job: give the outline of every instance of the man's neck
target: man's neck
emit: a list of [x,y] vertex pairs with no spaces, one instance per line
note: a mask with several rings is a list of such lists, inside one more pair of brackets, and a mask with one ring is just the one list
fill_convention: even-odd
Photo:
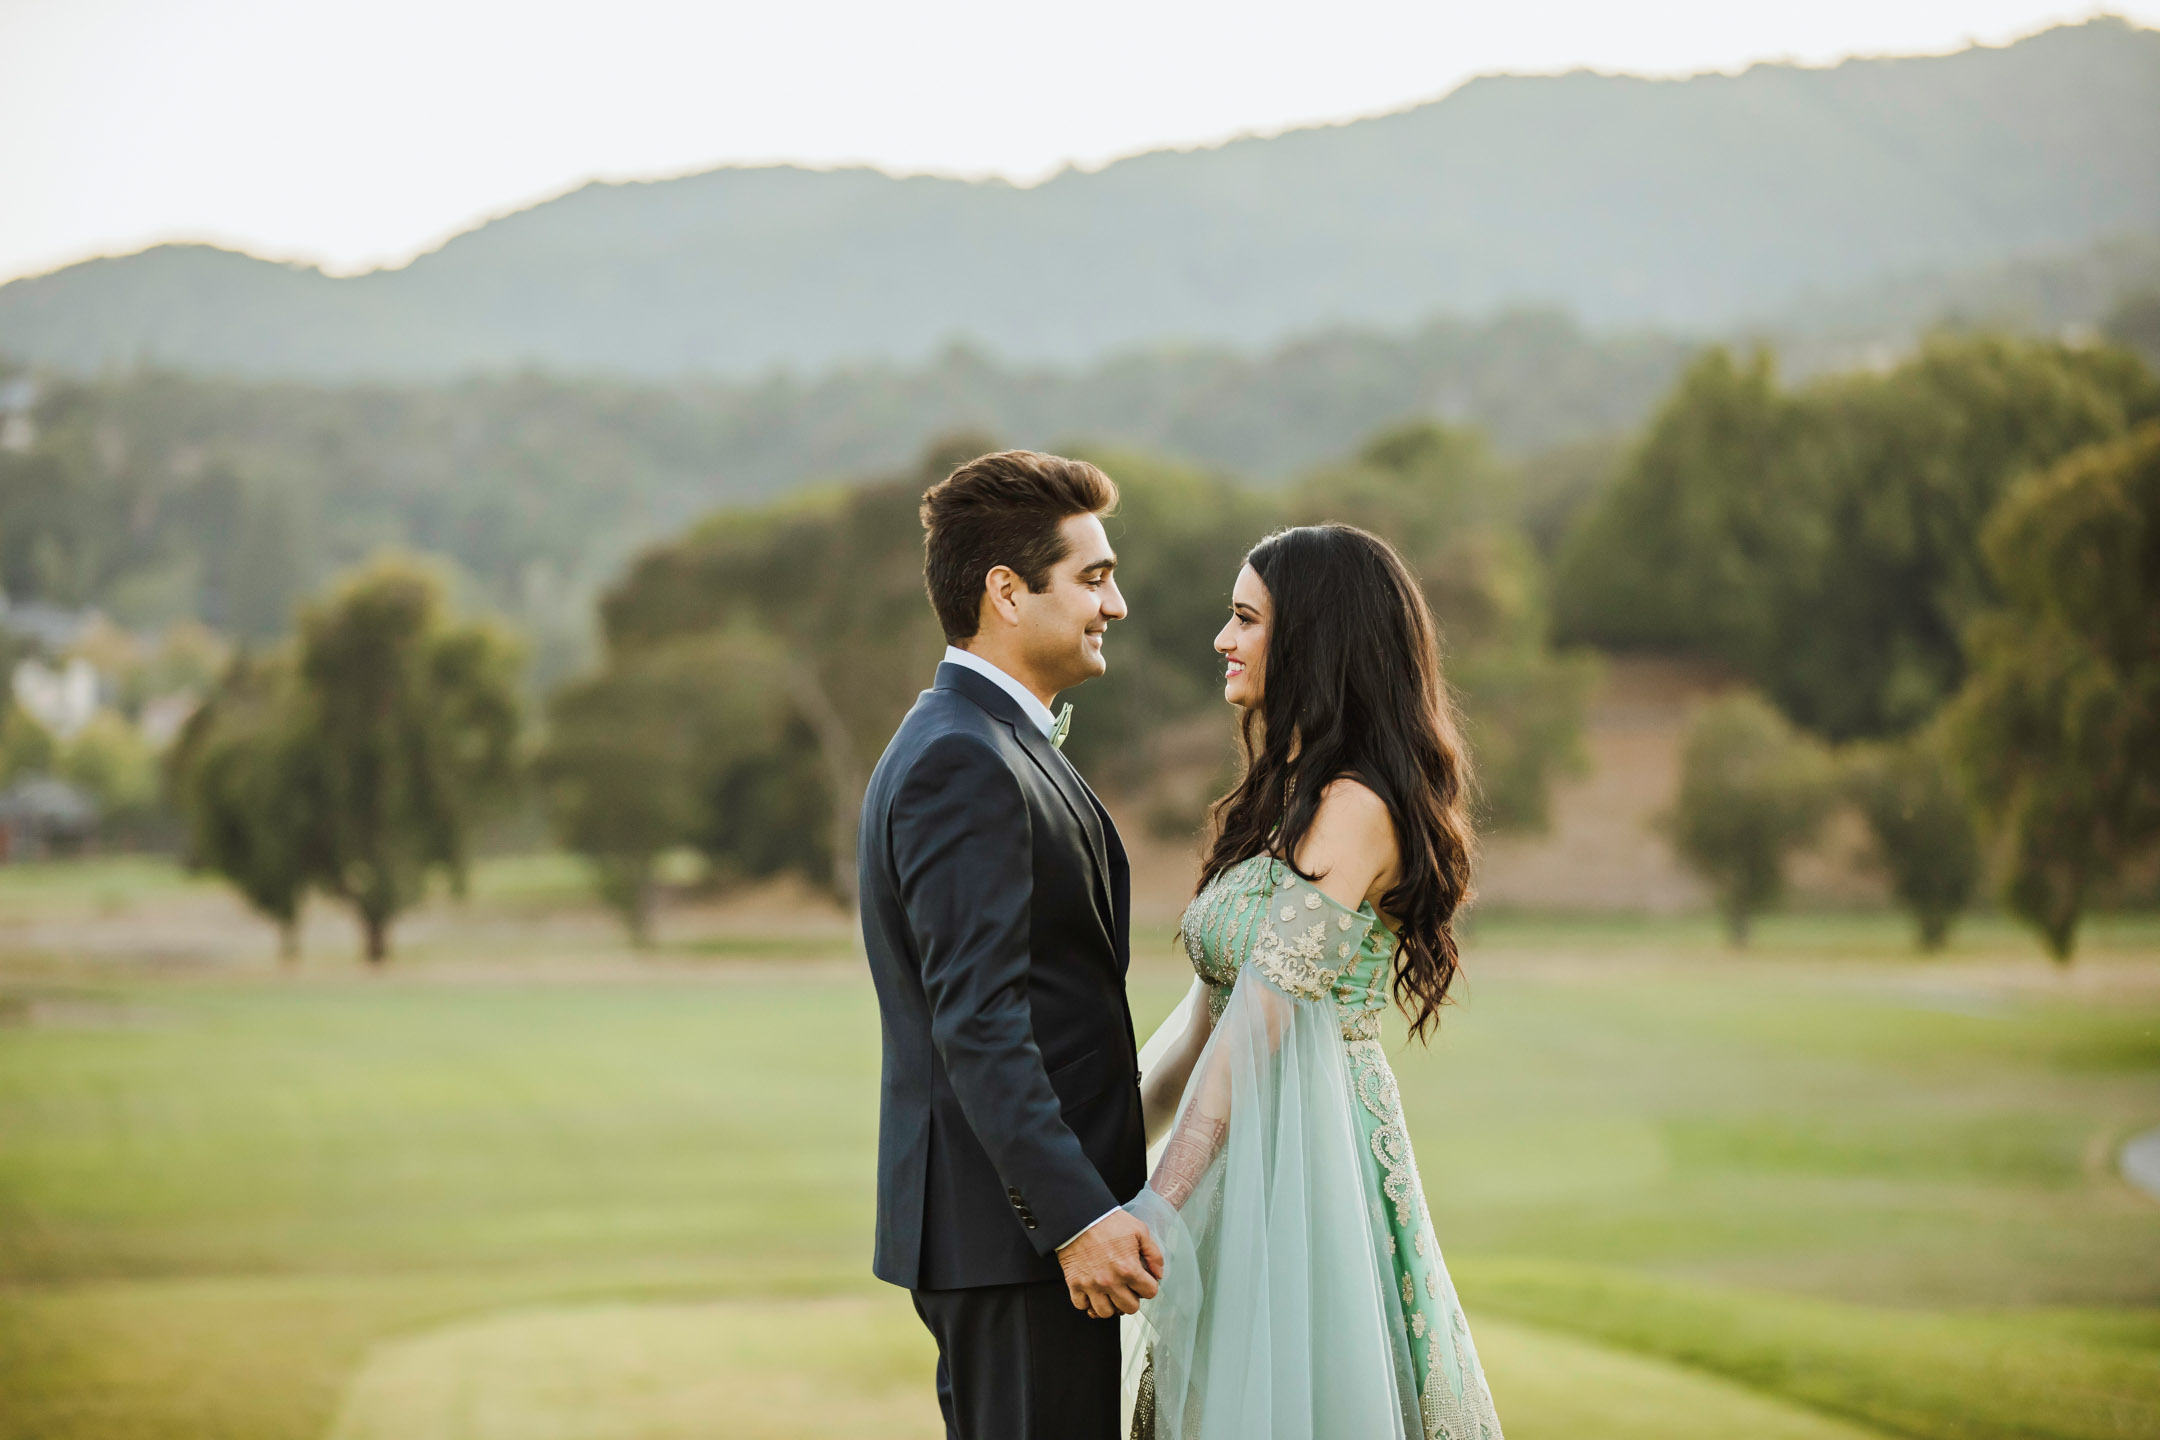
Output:
[[1040,682],[1020,661],[1016,654],[1001,653],[1001,649],[994,649],[965,642],[957,642],[954,647],[997,668],[1016,681],[1039,701],[1046,710],[1053,708],[1058,690],[1045,689]]

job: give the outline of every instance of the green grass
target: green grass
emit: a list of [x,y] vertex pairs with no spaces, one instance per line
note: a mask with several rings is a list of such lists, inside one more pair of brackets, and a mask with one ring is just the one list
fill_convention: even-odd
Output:
[[162,857],[124,856],[85,862],[35,862],[0,865],[0,924],[71,911],[108,912],[181,894],[216,892],[217,882],[189,874]]
[[[926,1349],[905,1299],[866,1276],[878,1039],[870,987],[844,957],[785,967],[732,961],[811,945],[760,930],[520,976],[519,953],[562,948],[512,921],[563,876],[534,861],[476,879],[473,928],[437,932],[420,962],[372,979],[340,961],[285,979],[248,967],[0,962],[0,1440],[370,1440],[708,1434],[718,1413],[742,1436],[928,1435]],[[1701,922],[1513,918],[1480,922],[1463,997],[1430,1051],[1396,1049],[1419,1164],[1513,1440],[1859,1440],[2115,1439],[2160,1434],[2160,1208],[2114,1177],[2113,1146],[2160,1117],[2160,931],[2134,918],[2098,926],[2079,969],[2057,976],[2013,932],[1973,926],[1948,958],[1912,960],[1893,916],[1784,916],[1736,959]],[[190,885],[135,862],[0,870],[0,917],[95,913],[103,894],[150,911]],[[1173,961],[1152,949],[1134,975],[1143,1030],[1183,989]],[[485,949],[486,966],[441,969],[461,945]]]
[[[523,1309],[442,1328],[381,1347],[351,1387],[330,1436],[337,1440],[601,1440],[630,1433],[656,1440],[712,1435],[715,1416],[727,1415],[732,1433],[806,1440],[847,1440],[864,1435],[933,1440],[944,1432],[924,1378],[935,1358],[931,1342],[905,1302],[893,1296],[802,1301],[592,1304]],[[1607,1440],[1866,1440],[1867,1432],[1758,1392],[1540,1329],[1494,1320],[1481,1326],[1480,1347],[1492,1382],[1507,1399],[1509,1434],[1537,1440],[1593,1435]]]
[[941,1440],[944,1428],[925,1378],[935,1360],[934,1346],[905,1301],[896,1296],[773,1302],[663,1303],[563,1306],[492,1316],[394,1344],[377,1353],[352,1388],[330,1433],[333,1440],[606,1440],[634,1433],[643,1440],[704,1440],[725,1416],[729,1434],[808,1440],[846,1440],[870,1435],[898,1440]]
[[128,1025],[12,1032],[0,1040],[0,1214],[0,1275],[35,1280],[577,1262],[650,1255],[788,1255],[806,1273],[847,1275],[863,1246],[855,1226],[868,1202],[878,1055],[874,1004],[865,983],[828,967],[820,976],[539,985],[338,982],[291,986],[245,983],[118,987],[103,992]]
[[736,958],[843,959],[855,954],[859,943],[850,935],[823,935],[803,937],[752,934],[701,937],[663,943],[660,949],[670,955],[730,959]]
[[[1663,953],[1731,953],[1717,918],[1708,914],[1663,915],[1525,911],[1481,906],[1473,910],[1459,929],[1475,943],[1484,948],[1563,950],[1586,944],[1601,953],[1647,948]],[[1798,910],[1770,914],[1757,919],[1747,954],[1785,956],[1801,953],[1813,959],[1909,961],[1916,958],[1912,926],[1902,916],[1885,910]],[[1959,918],[1946,948],[1925,959],[1938,964],[1966,958],[2013,955],[2038,959],[2043,953],[2032,933],[2001,912],[1978,911]],[[2160,953],[2160,910],[2093,915],[2081,926],[2078,938],[2081,955],[2118,956]]]
[[1463,1278],[1466,1295],[1491,1312],[1671,1359],[1893,1434],[2007,1440],[2036,1435],[2094,1440],[2128,1440],[2160,1434],[2160,1352],[2148,1332],[2102,1339],[2079,1333],[2078,1317],[2000,1313],[1934,1315],[1748,1291],[1712,1290],[1620,1272],[1523,1262],[1472,1262]]

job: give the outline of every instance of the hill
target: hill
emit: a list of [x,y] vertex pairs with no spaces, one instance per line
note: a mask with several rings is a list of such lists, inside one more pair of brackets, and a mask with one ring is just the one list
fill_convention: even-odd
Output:
[[847,170],[728,168],[674,180],[593,185],[466,232],[403,268],[342,279],[201,247],[164,247],[0,286],[0,352],[67,369],[140,361],[229,374],[417,378],[519,366],[655,377],[922,359],[959,336],[1023,363],[1071,363],[1167,341],[1252,347],[1331,325],[1404,326],[1433,313],[1479,314],[1522,302],[1564,307],[1591,323],[1719,329],[1825,292],[2160,229],[2160,34],[2108,18],[1939,58],[1851,60],[1828,70],[1763,64],[1739,74],[1660,80],[1590,74],[1476,79],[1433,103],[1388,116],[1192,151],[1151,153],[1029,187]]

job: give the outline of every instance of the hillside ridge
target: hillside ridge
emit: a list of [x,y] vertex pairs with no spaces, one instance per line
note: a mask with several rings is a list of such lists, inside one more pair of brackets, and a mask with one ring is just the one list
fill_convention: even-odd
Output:
[[1132,156],[1093,170],[1066,169],[1036,185],[890,174],[868,168],[723,167],[673,179],[591,183],[464,231],[404,266],[343,278],[207,247],[162,246],[0,285],[0,352],[68,370],[147,362],[223,374],[406,379],[525,367],[652,378],[922,359],[958,338],[1025,363],[1073,363],[1168,342],[1256,347],[1328,325],[1403,326],[1436,314],[1482,315],[1528,304],[1564,309],[1593,324],[1717,330],[1815,294],[1925,269],[1971,268],[2116,235],[2160,232],[2160,32],[2102,18],[1948,56],[1854,59],[1826,69],[1779,64],[1673,79],[1595,74],[1479,77],[1435,100],[1377,117]]

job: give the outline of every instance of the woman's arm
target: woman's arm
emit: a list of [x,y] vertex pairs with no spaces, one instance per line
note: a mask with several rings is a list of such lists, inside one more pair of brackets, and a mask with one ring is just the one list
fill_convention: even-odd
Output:
[[1141,1081],[1144,1124],[1147,1142],[1151,1147],[1170,1126],[1194,1068],[1206,1046],[1213,1024],[1206,981],[1196,980],[1188,996],[1182,1030],[1175,1043],[1146,1070]]
[[1317,886],[1326,896],[1353,911],[1369,901],[1377,907],[1378,898],[1396,883],[1398,849],[1391,816],[1381,798],[1358,779],[1343,777],[1329,783],[1294,859],[1300,872],[1317,877]]
[[[1240,999],[1259,1010],[1259,1046],[1270,1058],[1277,1052],[1298,1001],[1331,1003],[1334,978],[1351,961],[1371,922],[1340,913],[1360,910],[1369,895],[1385,892],[1395,864],[1397,847],[1386,807],[1368,787],[1352,779],[1330,784],[1297,858],[1299,869],[1319,879],[1299,882],[1269,900],[1270,920],[1240,980]],[[1228,1134],[1232,1093],[1231,1054],[1218,1045],[1194,1078],[1174,1131],[1148,1186],[1174,1208],[1183,1208]],[[1320,897],[1335,901],[1342,911],[1327,911]],[[1254,969],[1267,981],[1254,984]]]

